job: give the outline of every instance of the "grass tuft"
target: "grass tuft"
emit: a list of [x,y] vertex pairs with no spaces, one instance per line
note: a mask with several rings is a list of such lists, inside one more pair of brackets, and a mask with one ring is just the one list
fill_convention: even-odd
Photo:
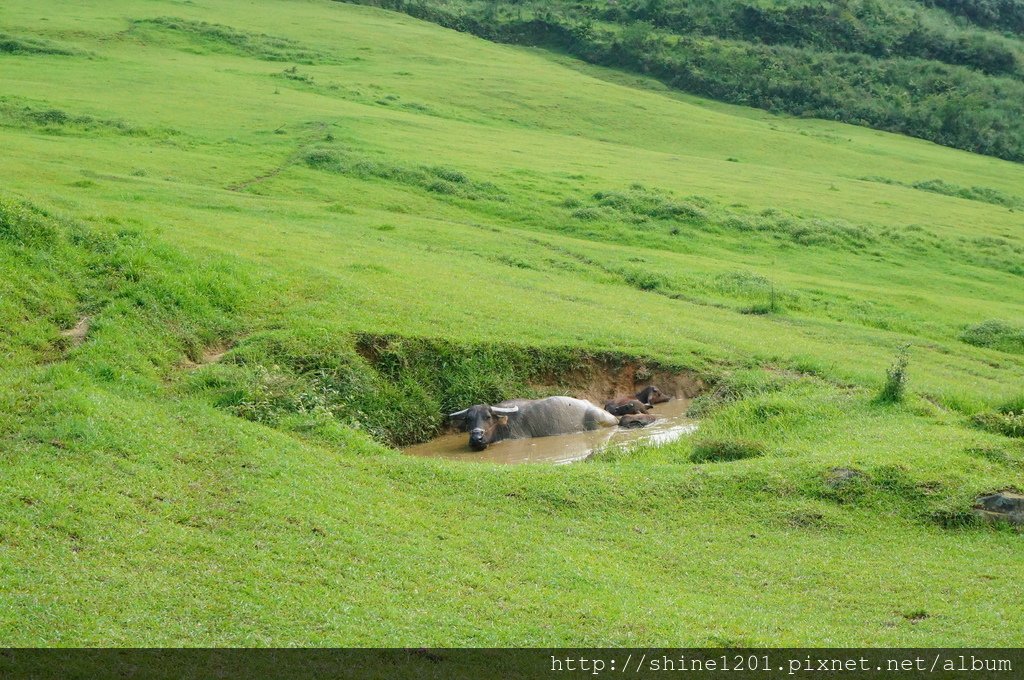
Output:
[[1001,320],[991,319],[967,327],[960,335],[960,339],[971,345],[1024,355],[1024,326],[1017,325]]
[[729,462],[764,456],[766,452],[764,445],[757,441],[738,439],[713,439],[697,441],[694,445],[691,460],[696,463]]

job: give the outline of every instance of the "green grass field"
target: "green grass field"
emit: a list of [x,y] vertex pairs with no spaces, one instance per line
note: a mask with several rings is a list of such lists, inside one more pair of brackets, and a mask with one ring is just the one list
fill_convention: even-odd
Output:
[[[326,1],[83,3],[8,1],[0,9],[0,450],[0,643],[7,646],[178,645],[534,645],[1013,646],[1024,620],[1021,533],[1010,526],[978,523],[969,509],[982,492],[1024,487],[1024,386],[1024,166],[895,135],[823,121],[781,117],[670,92],[656,83],[536,50],[500,46],[390,12]],[[687,371],[708,383],[698,435],[663,447],[606,452],[577,465],[501,467],[406,458],[390,445],[431,436],[447,409],[521,394],[545,376],[566,378],[596,357]],[[878,400],[889,366],[908,344],[908,395],[898,404]],[[719,462],[725,449],[753,457]],[[857,471],[837,481],[835,467]]]

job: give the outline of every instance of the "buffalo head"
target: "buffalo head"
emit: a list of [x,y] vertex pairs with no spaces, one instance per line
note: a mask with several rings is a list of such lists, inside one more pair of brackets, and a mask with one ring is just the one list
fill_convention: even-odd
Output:
[[500,427],[507,425],[509,414],[515,413],[519,410],[518,406],[512,407],[491,406],[484,404],[478,404],[464,410],[449,414],[449,418],[460,421],[463,431],[470,432],[469,445],[474,451],[482,451],[491,443],[497,440]]
[[635,395],[637,400],[648,406],[669,401],[671,397],[665,394],[656,386],[648,386]]

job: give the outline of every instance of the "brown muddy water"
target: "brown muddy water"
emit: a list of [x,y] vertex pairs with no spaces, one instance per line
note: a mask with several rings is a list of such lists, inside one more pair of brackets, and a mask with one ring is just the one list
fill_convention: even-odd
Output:
[[696,421],[685,416],[692,399],[674,399],[668,402],[656,405],[649,411],[659,419],[645,428],[632,429],[614,428],[545,437],[500,441],[479,452],[473,452],[468,445],[468,434],[461,432],[442,436],[430,441],[402,449],[405,453],[418,456],[447,458],[452,460],[484,462],[504,464],[543,463],[565,464],[582,460],[600,448],[641,443],[664,444],[691,433],[697,429]]

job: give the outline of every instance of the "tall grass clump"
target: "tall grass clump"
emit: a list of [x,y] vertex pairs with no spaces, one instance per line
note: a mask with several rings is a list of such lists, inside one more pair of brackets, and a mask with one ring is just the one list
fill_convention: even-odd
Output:
[[972,417],[971,422],[975,427],[1006,436],[1018,438],[1024,437],[1024,392],[1001,403],[998,407],[992,410],[976,414]]
[[432,193],[473,200],[485,199],[504,202],[508,198],[494,183],[472,180],[464,173],[452,168],[440,166],[408,166],[374,160],[358,154],[350,150],[327,147],[319,147],[306,151],[301,157],[301,162],[312,169],[364,179],[378,179],[423,189]]
[[1006,321],[995,319],[990,319],[967,327],[959,336],[962,341],[975,346],[993,349],[1011,353],[1024,354],[1024,326],[1016,325]]

